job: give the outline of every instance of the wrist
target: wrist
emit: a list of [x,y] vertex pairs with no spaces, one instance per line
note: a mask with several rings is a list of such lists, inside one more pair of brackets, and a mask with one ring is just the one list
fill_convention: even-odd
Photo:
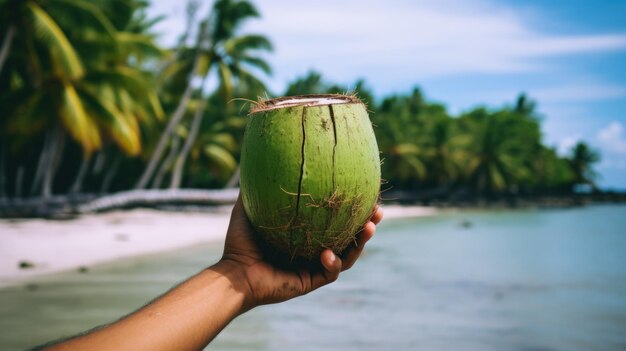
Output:
[[247,278],[246,267],[242,263],[225,258],[222,259],[208,269],[222,275],[229,283],[235,294],[239,295],[241,298],[241,305],[239,311],[239,315],[255,307],[254,296],[251,286]]

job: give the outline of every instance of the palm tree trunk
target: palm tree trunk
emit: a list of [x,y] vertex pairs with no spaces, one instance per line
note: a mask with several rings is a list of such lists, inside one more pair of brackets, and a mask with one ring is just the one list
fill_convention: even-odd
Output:
[[159,189],[167,172],[172,166],[175,160],[177,154],[179,150],[180,139],[175,135],[173,135],[173,139],[171,142],[170,151],[166,157],[165,161],[162,164],[154,180],[152,185],[152,189]]
[[228,181],[225,186],[225,188],[235,188],[238,184],[240,180],[240,168],[241,167],[237,166],[237,169]]
[[113,162],[108,171],[105,175],[100,191],[101,194],[108,193],[110,185],[113,179],[116,174],[120,164],[120,157],[116,157]]
[[2,46],[0,49],[0,73],[1,73],[5,62],[8,56],[15,34],[16,29],[15,25],[10,25],[4,37]]
[[6,149],[4,143],[0,146],[0,199],[4,197],[8,197],[8,194],[6,190],[7,177],[6,176],[6,162],[7,164],[6,155]]
[[155,149],[140,179],[136,184],[135,189],[142,189],[146,187],[158,165],[158,164],[162,157],[168,139],[175,126],[178,125],[184,114],[186,105],[187,105],[190,99],[192,91],[191,82],[187,87],[179,103],[179,104],[172,117],[169,121],[159,140]]
[[63,130],[60,126],[57,126],[53,135],[48,165],[45,172],[43,180],[41,196],[46,199],[51,197],[53,189],[54,178],[59,165],[60,165],[62,159],[65,142],[65,134]]
[[135,189],[141,189],[145,188],[152,177],[161,159],[171,133],[180,122],[184,115],[186,107],[191,97],[193,90],[192,81],[199,64],[202,50],[201,49],[203,40],[206,33],[207,24],[201,24],[201,30],[197,40],[196,49],[193,66],[188,79],[188,84],[178,105],[161,136],[153,153],[141,177],[135,186]]
[[22,195],[22,191],[24,174],[24,166],[20,165],[17,170],[16,174],[15,183],[15,187],[14,198],[16,199],[20,199]]
[[106,160],[106,155],[104,150],[100,150],[97,154],[93,163],[92,170],[92,174],[96,175],[100,175],[104,167],[104,164]]
[[37,192],[43,179],[44,172],[49,162],[49,159],[51,155],[51,147],[53,130],[50,130],[46,133],[43,146],[39,159],[36,172],[32,182],[30,190],[30,194],[33,195]]
[[[180,188],[184,167],[189,153],[197,137],[201,125],[202,117],[206,104],[205,100],[200,96],[200,101],[194,115],[190,130],[180,155],[177,157],[170,185],[170,189],[176,189]],[[206,78],[206,75],[201,86],[202,87]]]
[[71,187],[69,192],[72,194],[77,194],[81,191],[82,187],[82,184],[87,173],[88,167],[90,163],[91,158],[89,157],[83,157],[82,161],[75,180]]

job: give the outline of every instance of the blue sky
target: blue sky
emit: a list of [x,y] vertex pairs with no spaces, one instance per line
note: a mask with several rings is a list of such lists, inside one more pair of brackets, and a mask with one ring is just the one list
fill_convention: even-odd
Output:
[[[288,1],[264,0],[255,2],[263,18],[251,22],[241,31],[261,33],[271,37],[276,51],[268,57],[274,68],[274,75],[266,80],[272,92],[282,92],[288,82],[312,69],[319,70],[328,81],[350,84],[359,78],[365,78],[378,96],[408,92],[413,86],[420,86],[429,99],[444,103],[453,114],[481,105],[497,107],[512,103],[519,92],[525,92],[538,101],[545,141],[565,153],[577,140],[584,140],[602,152],[603,159],[597,168],[601,172],[600,185],[626,190],[626,19],[626,1],[462,0],[397,0],[393,1],[349,0]],[[183,29],[185,0],[153,0],[151,14],[167,14],[168,18],[157,27],[164,45],[172,45]],[[208,10],[208,2],[198,13],[203,16]]]

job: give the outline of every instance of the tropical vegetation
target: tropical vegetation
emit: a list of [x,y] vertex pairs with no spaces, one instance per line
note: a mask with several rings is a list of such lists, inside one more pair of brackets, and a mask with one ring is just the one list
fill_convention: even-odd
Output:
[[0,0],[0,198],[50,197],[54,194],[99,194],[131,189],[217,188],[236,184],[240,147],[246,122],[247,101],[260,96],[355,92],[368,104],[381,152],[384,187],[430,196],[450,195],[487,197],[523,194],[568,194],[582,184],[595,188],[596,174],[592,167],[599,159],[598,153],[581,141],[566,155],[560,155],[543,141],[541,130],[541,119],[532,100],[522,93],[508,106],[498,108],[478,107],[453,116],[443,104],[429,102],[418,87],[407,93],[376,98],[364,80],[349,86],[326,82],[319,72],[309,72],[291,82],[283,92],[269,92],[265,84],[272,72],[268,58],[272,48],[271,40],[263,35],[244,32],[242,25],[261,16],[254,5],[246,0],[215,0],[206,16],[199,13],[200,0],[187,1],[187,25],[175,47],[162,48],[157,41],[152,27],[162,18],[149,18],[146,14],[148,2],[140,0]]

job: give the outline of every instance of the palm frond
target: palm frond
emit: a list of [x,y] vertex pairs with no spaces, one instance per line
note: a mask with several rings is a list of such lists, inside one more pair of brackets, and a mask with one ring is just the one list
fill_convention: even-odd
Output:
[[57,0],[46,3],[46,9],[55,14],[54,18],[63,19],[58,24],[70,27],[80,27],[78,28],[92,27],[99,32],[108,36],[111,40],[115,38],[116,29],[101,8],[90,2],[82,0]]
[[60,62],[59,63],[68,76],[75,79],[81,77],[84,73],[81,61],[76,52],[61,29],[53,19],[38,5],[32,1],[28,1],[26,7],[31,13],[36,36],[48,46],[56,52]]
[[237,167],[237,162],[231,153],[222,147],[218,145],[214,144],[208,144],[203,150],[205,155],[209,160],[218,164],[220,168],[232,173]]
[[83,147],[84,151],[88,154],[98,149],[101,144],[101,139],[96,125],[89,117],[86,112],[82,102],[74,86],[70,82],[63,83],[63,103],[60,110],[61,120],[74,139]]
[[489,167],[489,176],[491,180],[491,184],[494,190],[502,190],[506,188],[506,182],[504,174],[498,168],[496,164],[490,164]]
[[234,135],[232,135],[228,133],[217,133],[219,134],[212,135],[211,138],[211,142],[220,146],[226,150],[228,150],[233,151],[237,149],[237,142],[233,136]]
[[0,102],[0,106],[8,106],[1,119],[2,124],[6,124],[8,132],[24,136],[31,136],[36,134],[43,129],[49,121],[48,115],[51,102],[49,96],[42,91],[39,91],[34,93],[28,89],[23,89],[13,92]]
[[254,94],[253,97],[258,96],[258,94],[262,94],[263,92],[267,91],[266,85],[253,74],[244,68],[239,65],[236,69],[236,73],[239,85],[240,85],[238,91],[250,94]]
[[119,65],[114,67],[103,70],[90,74],[90,79],[115,85],[122,86],[136,99],[145,99],[157,119],[162,119],[164,115],[162,107],[156,94],[155,90],[150,84],[149,80],[138,70],[128,67]]
[[196,74],[200,76],[204,76],[208,74],[213,62],[213,56],[211,52],[205,51],[206,52],[201,52],[199,57],[198,58],[198,64],[195,72],[191,72],[192,74]]
[[212,17],[211,23],[213,28],[211,32],[211,40],[215,43],[225,40],[231,37],[247,18],[259,17],[259,12],[253,4],[245,0],[219,0],[214,3],[212,10]]
[[392,154],[397,155],[419,155],[423,152],[422,151],[418,146],[412,143],[403,143],[396,145],[391,151]]
[[412,156],[408,156],[410,157],[405,157],[401,159],[406,162],[411,168],[414,172],[418,179],[424,179],[426,176],[426,168],[424,164],[421,160],[416,157]]
[[270,52],[273,51],[273,46],[270,40],[266,37],[262,35],[252,34],[245,35],[231,38],[225,41],[223,46],[226,51],[229,55],[235,56],[239,56],[245,52],[251,50],[262,50]]
[[233,80],[232,73],[228,66],[225,63],[221,62],[218,65],[218,70],[220,78],[221,86],[223,90],[226,97],[229,98],[231,97],[234,89],[233,86]]
[[133,13],[135,9],[144,7],[148,4],[144,1],[128,0],[108,0],[106,1],[97,1],[98,5],[109,19],[110,18],[113,25],[117,30],[125,30],[131,21]]
[[131,53],[142,59],[146,57],[153,57],[157,58],[163,56],[163,52],[156,44],[150,36],[128,32],[118,32],[116,35],[116,39],[120,46],[121,50]]
[[118,146],[128,155],[133,156],[139,154],[141,150],[140,134],[136,122],[133,122],[134,118],[128,114],[119,109],[107,99],[103,99],[87,89],[83,89],[80,96],[92,112],[92,117],[97,119],[106,129]]
[[262,58],[256,57],[246,56],[244,56],[239,58],[239,62],[240,61],[254,67],[259,69],[265,73],[265,74],[270,75],[272,74],[272,69],[268,62]]

